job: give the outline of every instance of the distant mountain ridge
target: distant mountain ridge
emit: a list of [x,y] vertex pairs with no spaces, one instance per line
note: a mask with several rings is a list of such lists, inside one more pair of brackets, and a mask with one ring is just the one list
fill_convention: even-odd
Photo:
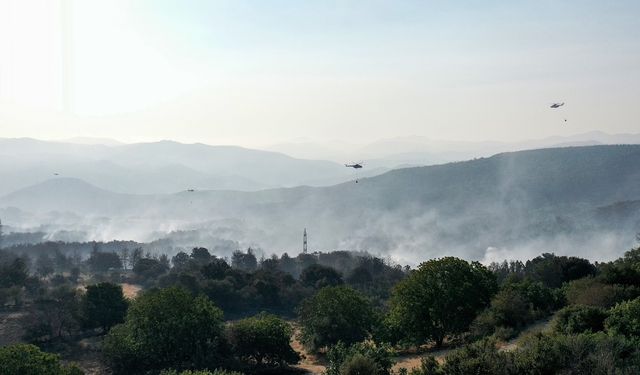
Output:
[[266,149],[285,153],[292,156],[302,158],[320,158],[329,160],[356,159],[366,160],[370,166],[397,166],[399,161],[406,164],[423,165],[441,164],[446,162],[467,160],[479,157],[485,157],[499,153],[531,149],[608,144],[640,144],[640,134],[609,134],[596,131],[567,136],[553,136],[545,138],[512,142],[490,141],[461,141],[441,140],[420,136],[399,137],[380,140],[362,145],[339,142],[323,142],[315,143],[310,141],[282,143],[269,146]]
[[[116,236],[119,231],[112,227],[135,218],[137,225],[160,228],[168,221],[173,223],[169,230],[179,229],[223,233],[226,239],[251,241],[273,252],[299,248],[301,228],[306,227],[310,233],[310,243],[314,249],[356,249],[389,254],[405,259],[419,252],[421,258],[451,254],[473,259],[489,258],[489,249],[501,249],[514,256],[526,250],[536,254],[542,251],[564,252],[578,248],[587,256],[605,257],[615,251],[623,251],[640,226],[640,205],[627,203],[623,209],[613,209],[618,202],[640,201],[640,145],[620,145],[555,148],[504,153],[487,158],[432,166],[397,169],[378,176],[326,187],[303,187],[273,189],[251,192],[223,191],[199,191],[157,195],[133,195],[106,193],[102,190],[88,187],[77,181],[62,181],[60,186],[45,184],[21,190],[0,198],[0,207],[14,207],[26,211],[72,211],[80,216],[109,216],[109,232]],[[615,228],[607,223],[617,222]]]
[[345,181],[353,177],[354,172],[335,162],[296,159],[280,153],[248,149],[235,146],[212,146],[201,144],[186,144],[170,141],[130,144],[82,144],[42,141],[26,138],[14,139],[0,139],[0,176],[0,195],[47,180],[55,176],[78,178],[105,189],[126,193],[170,193],[190,189],[235,190],[258,190],[267,188],[293,186],[308,184],[326,185]]

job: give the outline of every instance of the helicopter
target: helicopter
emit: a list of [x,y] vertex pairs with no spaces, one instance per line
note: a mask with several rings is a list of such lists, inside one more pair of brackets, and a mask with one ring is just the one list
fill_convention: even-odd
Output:
[[345,167],[349,167],[351,168],[358,169],[363,168],[363,163],[361,162],[357,163],[349,164],[345,164]]
[[[357,171],[359,169],[363,168],[363,162],[357,162],[359,163],[345,164],[345,167],[352,168]],[[356,183],[360,182],[358,180],[357,173],[356,176],[355,183]]]
[[563,102],[561,103],[552,103],[550,106],[550,108],[555,109],[560,107],[564,105],[565,103]]

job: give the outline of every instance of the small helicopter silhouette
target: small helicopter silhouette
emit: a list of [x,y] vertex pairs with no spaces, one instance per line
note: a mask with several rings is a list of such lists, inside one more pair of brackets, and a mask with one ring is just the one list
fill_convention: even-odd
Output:
[[345,167],[349,167],[351,168],[358,169],[363,168],[363,164],[364,163],[360,162],[359,163],[345,164]]
[[[357,162],[359,163],[345,164],[345,167],[352,168],[356,170],[363,168],[363,162]],[[357,183],[359,182],[357,176],[356,177],[355,183]]]

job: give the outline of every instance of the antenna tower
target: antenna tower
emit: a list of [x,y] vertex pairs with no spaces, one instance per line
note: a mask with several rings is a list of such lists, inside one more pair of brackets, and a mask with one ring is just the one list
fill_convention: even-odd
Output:
[[307,232],[305,227],[303,234],[303,253],[307,254]]

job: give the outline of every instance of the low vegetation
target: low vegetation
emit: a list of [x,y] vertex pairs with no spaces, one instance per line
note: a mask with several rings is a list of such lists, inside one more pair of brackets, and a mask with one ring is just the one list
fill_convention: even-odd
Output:
[[[526,262],[503,262],[487,266],[450,257],[425,261],[413,270],[396,266],[366,254],[344,252],[305,254],[258,259],[253,250],[235,252],[230,261],[217,257],[202,247],[169,256],[145,254],[140,250],[101,253],[99,244],[92,245],[84,257],[57,251],[47,254],[39,244],[32,255],[27,247],[0,251],[0,302],[3,311],[21,316],[22,342],[0,347],[0,374],[83,374],[83,355],[90,352],[83,340],[92,340],[99,364],[112,374],[215,375],[300,373],[296,364],[307,355],[324,357],[326,375],[375,374],[534,374],[639,373],[640,361],[640,248],[632,250],[613,262],[593,264],[584,259],[544,254]],[[393,366],[399,353],[427,350],[419,368],[399,369]],[[519,338],[517,345],[502,349],[506,342],[536,322],[549,321],[547,330]],[[122,283],[141,285],[145,289],[134,299],[124,298]],[[443,347],[449,348],[443,358],[429,357],[429,349]],[[295,352],[292,340],[304,344],[305,353]],[[80,365],[72,364],[75,355]]]

